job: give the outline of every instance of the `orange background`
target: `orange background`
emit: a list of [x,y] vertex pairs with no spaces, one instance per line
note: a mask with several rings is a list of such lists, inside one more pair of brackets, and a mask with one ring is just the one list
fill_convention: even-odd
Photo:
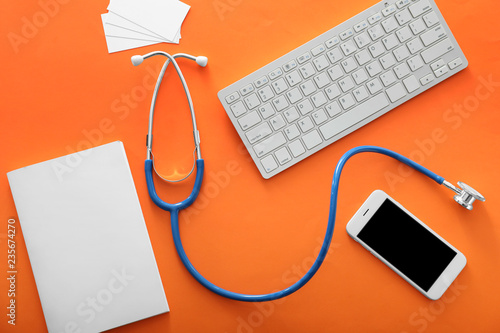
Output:
[[[9,34],[21,35],[26,20],[31,21],[43,10],[38,0],[4,2],[0,17],[2,73],[0,139],[0,273],[7,276],[7,220],[14,217],[20,230],[6,172],[88,147],[90,136],[92,146],[119,140],[124,142],[171,312],[118,328],[113,332],[246,332],[499,332],[500,280],[500,245],[498,175],[500,140],[500,55],[499,2],[494,0],[437,0],[438,5],[470,63],[468,68],[391,112],[270,180],[263,179],[250,159],[217,98],[217,91],[372,5],[376,0],[339,1],[185,0],[192,7],[184,23],[180,45],[163,44],[112,54],[107,52],[100,14],[106,12],[107,1],[65,1],[48,20],[16,46],[9,41]],[[156,207],[148,196],[142,167],[146,156],[145,139],[152,88],[164,58],[151,58],[138,68],[131,65],[130,56],[159,49],[171,53],[184,52],[209,57],[209,65],[203,69],[186,60],[179,60],[194,99],[206,167],[205,180],[198,202],[181,217],[181,231],[186,251],[199,271],[213,282],[235,292],[264,293],[282,289],[299,278],[312,261],[326,229],[331,181],[336,162],[344,152],[355,146],[367,144],[384,146],[413,158],[453,183],[461,180],[478,189],[488,200],[477,204],[471,213],[453,202],[451,192],[390,159],[374,154],[358,155],[348,163],[341,180],[336,229],[330,254],[314,278],[302,289],[285,299],[260,305],[226,300],[204,289],[183,268],[173,246],[168,213]],[[383,189],[465,254],[469,263],[441,300],[432,303],[346,235],[345,224],[374,189]],[[159,95],[154,141],[158,167],[165,176],[188,171],[192,165],[192,138],[187,105],[178,78],[169,71]],[[0,332],[46,332],[45,322],[21,231],[17,235],[16,326],[7,325],[7,279],[0,280]],[[192,180],[180,185],[156,185],[161,197],[168,201],[182,200],[191,189]],[[461,106],[466,112],[454,113]]]

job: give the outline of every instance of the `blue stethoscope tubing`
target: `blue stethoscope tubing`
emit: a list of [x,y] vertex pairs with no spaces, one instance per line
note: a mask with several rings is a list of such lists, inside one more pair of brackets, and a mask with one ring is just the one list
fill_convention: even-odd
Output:
[[331,187],[330,208],[327,228],[322,246],[318,255],[314,263],[305,275],[292,285],[280,291],[267,294],[260,294],[252,295],[233,292],[224,289],[210,282],[197,271],[190,261],[183,247],[180,235],[179,226],[179,214],[180,210],[187,208],[195,201],[200,191],[203,178],[204,168],[204,163],[203,159],[196,159],[196,166],[197,169],[194,187],[191,193],[185,200],[175,204],[170,204],[165,202],[159,198],[156,192],[153,179],[153,163],[151,159],[145,160],[145,169],[147,185],[149,194],[154,203],[161,208],[170,212],[171,216],[171,226],[174,243],[178,254],[183,264],[189,272],[198,282],[211,291],[221,296],[235,300],[249,302],[259,302],[270,301],[285,297],[293,293],[302,287],[311,279],[321,266],[328,252],[331,242],[333,236],[337,206],[337,201],[340,178],[341,173],[348,159],[357,154],[367,152],[382,154],[393,158],[415,169],[433,180],[439,184],[443,184],[444,178],[406,157],[388,149],[375,146],[359,146],[348,151],[342,156],[336,166]]

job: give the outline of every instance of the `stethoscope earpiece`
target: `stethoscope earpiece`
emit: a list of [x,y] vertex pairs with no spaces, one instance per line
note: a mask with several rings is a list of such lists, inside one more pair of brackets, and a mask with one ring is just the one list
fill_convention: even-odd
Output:
[[484,202],[485,200],[484,196],[477,191],[473,188],[466,184],[460,181],[457,183],[460,188],[458,188],[446,181],[444,181],[443,184],[444,185],[455,192],[454,200],[463,207],[469,210],[473,210],[473,205],[472,205],[475,200],[479,200]]

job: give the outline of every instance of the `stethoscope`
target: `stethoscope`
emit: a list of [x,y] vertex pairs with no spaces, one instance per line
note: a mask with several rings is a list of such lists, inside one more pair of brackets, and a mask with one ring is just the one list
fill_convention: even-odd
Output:
[[[311,268],[302,278],[292,285],[280,291],[267,294],[250,295],[232,292],[215,285],[202,276],[191,263],[186,254],[181,241],[179,230],[179,211],[188,207],[196,200],[202,184],[204,169],[204,163],[200,151],[200,137],[196,126],[196,122],[192,100],[185,80],[175,59],[180,58],[185,58],[196,61],[202,67],[206,66],[208,58],[201,56],[196,57],[185,54],[170,55],[164,52],[158,51],[141,56],[137,55],[132,57],[132,63],[137,66],[145,59],[155,55],[164,55],[167,59],[161,70],[154,91],[150,111],[147,141],[147,158],[145,162],[145,171],[148,190],[150,196],[154,203],[161,208],[170,212],[171,216],[171,226],[175,247],[182,262],[191,275],[206,288],[217,294],[230,299],[251,302],[259,302],[275,300],[289,295],[296,291],[306,284],[316,273],[326,257],[333,236],[337,204],[337,198],[340,179],[340,175],[348,159],[357,154],[365,152],[379,153],[393,158],[411,167],[456,193],[454,197],[455,201],[468,210],[472,210],[472,205],[475,200],[486,201],[481,194],[465,183],[458,182],[458,188],[442,177],[404,156],[385,148],[374,146],[360,146],[347,151],[340,159],[335,169],[332,184],[329,215],[327,228],[323,243],[319,253]],[[153,138],[152,133],[154,110],[157,94],[166,69],[170,61],[174,65],[184,88],[188,101],[192,119],[196,158],[192,169],[186,177],[176,180],[168,180],[160,176],[165,181],[182,181],[191,175],[195,167],[197,169],[194,187],[190,195],[183,201],[173,204],[167,203],[160,199],[156,192],[153,179],[154,161],[154,156],[152,152],[152,146]]]

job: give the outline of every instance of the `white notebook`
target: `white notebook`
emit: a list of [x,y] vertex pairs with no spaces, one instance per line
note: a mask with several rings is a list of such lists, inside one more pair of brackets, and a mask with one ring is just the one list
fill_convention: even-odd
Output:
[[125,152],[122,142],[118,141],[19,169],[8,173],[8,178],[15,203],[48,329],[50,333],[73,332],[99,332],[169,311],[168,305]]

